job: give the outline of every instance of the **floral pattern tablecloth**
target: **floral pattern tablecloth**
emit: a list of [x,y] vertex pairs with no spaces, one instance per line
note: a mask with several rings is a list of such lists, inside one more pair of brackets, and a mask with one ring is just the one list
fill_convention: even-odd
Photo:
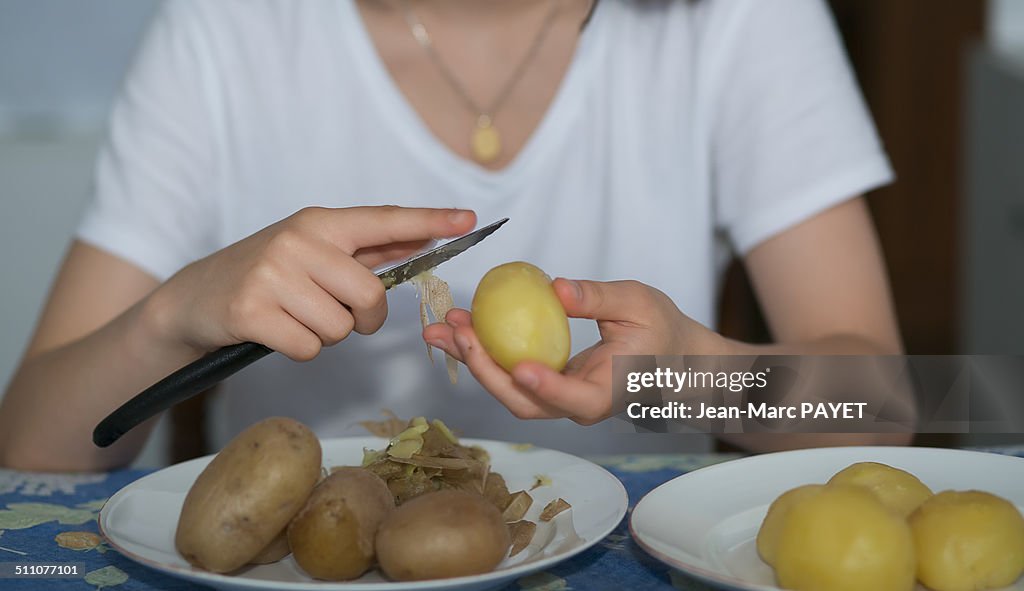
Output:
[[[106,589],[113,591],[208,589],[160,573],[132,562],[105,544],[97,532],[96,518],[105,500],[119,489],[150,472],[146,470],[127,470],[98,474],[34,474],[0,469],[0,563],[51,564],[77,563],[83,566],[77,578],[53,579],[0,578],[0,590],[80,589],[84,591]],[[594,547],[545,571],[519,579],[502,591],[531,591],[653,589],[706,591],[707,587],[672,570],[648,556],[631,540],[627,527],[628,515],[614,532]],[[629,494],[630,508],[645,494],[660,484],[689,471],[736,457],[722,454],[692,455],[631,455],[594,458],[622,481]],[[1024,457],[1024,448],[1001,448],[992,450]]]

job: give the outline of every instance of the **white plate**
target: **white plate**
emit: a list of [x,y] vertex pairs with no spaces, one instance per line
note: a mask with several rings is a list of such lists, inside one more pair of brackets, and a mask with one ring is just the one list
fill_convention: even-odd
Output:
[[[799,485],[825,482],[835,473],[853,463],[867,461],[884,463],[913,473],[934,491],[974,489],[987,491],[1010,500],[1020,508],[1024,506],[1024,459],[979,452],[926,448],[853,447],[813,449],[761,455],[728,462],[695,471],[663,484],[644,497],[631,512],[630,529],[636,542],[650,554],[668,565],[721,589],[767,591],[776,589],[772,569],[757,556],[755,542],[756,534],[771,502],[782,493]],[[1024,591],[1024,581],[1019,581],[1010,589]]]
[[[624,487],[614,476],[593,463],[565,453],[539,448],[520,449],[508,443],[466,439],[466,445],[480,445],[490,453],[493,470],[502,474],[511,490],[529,489],[538,474],[548,476],[553,483],[530,492],[534,502],[526,518],[536,521],[540,512],[549,501],[562,496],[573,508],[559,515],[549,523],[538,523],[537,533],[530,546],[514,558],[505,560],[495,571],[484,575],[399,584],[388,581],[374,571],[353,582],[333,583],[314,580],[303,573],[290,556],[277,563],[246,568],[234,575],[220,575],[193,568],[176,552],[173,539],[184,497],[196,478],[213,456],[204,457],[166,468],[142,478],[123,488],[109,499],[99,515],[99,529],[113,547],[132,560],[170,575],[221,589],[272,589],[286,591],[388,591],[400,589],[484,589],[497,587],[513,579],[541,570],[581,552],[606,536],[618,525],[626,511],[628,500]],[[371,437],[326,440],[322,442],[324,466],[360,465],[364,447],[382,449],[387,440]]]

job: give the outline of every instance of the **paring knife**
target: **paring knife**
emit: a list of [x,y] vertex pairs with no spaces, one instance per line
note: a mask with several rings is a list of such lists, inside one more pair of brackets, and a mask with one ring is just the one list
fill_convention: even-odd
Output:
[[[273,351],[260,343],[246,342],[221,348],[174,372],[126,402],[99,423],[93,431],[93,442],[100,447],[108,447],[131,429],[159,413],[208,389]],[[509,218],[506,218],[420,254],[404,262],[376,273],[387,289],[405,282],[422,273],[432,269],[474,246],[502,226]]]

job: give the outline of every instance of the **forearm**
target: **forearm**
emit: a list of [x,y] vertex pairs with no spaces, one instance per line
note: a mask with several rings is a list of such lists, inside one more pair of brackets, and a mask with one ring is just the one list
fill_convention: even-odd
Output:
[[80,339],[54,349],[34,355],[24,361],[14,377],[0,405],[0,465],[20,469],[54,471],[84,471],[108,469],[129,464],[144,444],[153,422],[140,426],[109,448],[101,449],[93,446],[91,434],[95,425],[110,412],[139,391],[196,357],[199,353],[186,347],[164,342],[159,338],[159,329],[148,300],[143,300],[101,328]]
[[[796,343],[751,344],[725,339],[722,346],[725,353],[732,355],[898,355],[903,352],[900,342],[887,342],[858,335],[831,335],[819,339]],[[913,437],[913,433],[773,433],[769,434],[726,434],[719,437],[724,441],[757,452],[766,452],[813,447],[861,445],[908,445]],[[877,389],[870,392],[876,396],[897,396],[901,402],[901,413],[909,418],[916,416],[911,393],[908,389],[887,390]],[[791,403],[796,404],[806,401],[820,393],[807,388],[796,392]],[[869,400],[868,404],[879,404],[883,400]]]
[[902,354],[902,345],[898,342],[890,342],[854,334],[835,334],[799,342],[787,343],[753,344],[724,338],[724,349],[728,355],[897,355]]

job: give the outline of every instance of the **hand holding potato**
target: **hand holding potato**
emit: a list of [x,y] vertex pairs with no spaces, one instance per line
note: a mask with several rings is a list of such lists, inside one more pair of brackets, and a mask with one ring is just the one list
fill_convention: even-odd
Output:
[[447,314],[446,323],[430,325],[422,333],[426,341],[463,361],[479,382],[517,417],[526,419],[567,417],[581,424],[593,424],[615,413],[617,409],[612,408],[612,359],[614,355],[689,354],[712,354],[725,352],[725,339],[684,315],[665,294],[647,285],[633,281],[602,282],[555,279],[553,287],[568,317],[596,319],[602,339],[571,359],[560,374],[541,362],[521,361],[508,373],[487,354],[474,328],[472,315],[467,310],[453,309]]

